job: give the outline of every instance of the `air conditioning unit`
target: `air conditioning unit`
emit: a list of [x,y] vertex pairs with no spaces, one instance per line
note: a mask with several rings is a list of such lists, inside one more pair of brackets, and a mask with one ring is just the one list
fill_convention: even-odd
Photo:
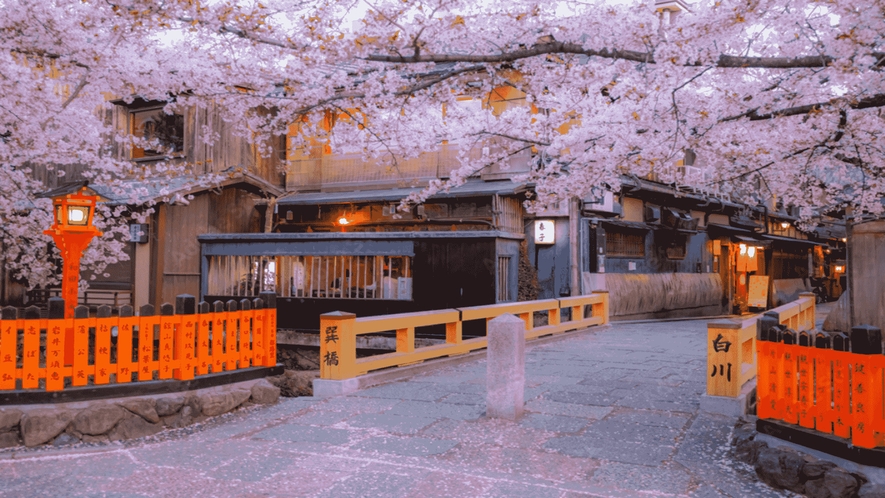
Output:
[[618,214],[621,214],[622,211],[620,203],[615,203],[614,201],[612,192],[604,192],[602,196],[593,198],[587,197],[583,198],[584,203],[583,208],[586,211],[593,211]]
[[661,220],[661,208],[657,206],[652,206],[646,205],[644,211],[644,222],[652,224],[660,224]]

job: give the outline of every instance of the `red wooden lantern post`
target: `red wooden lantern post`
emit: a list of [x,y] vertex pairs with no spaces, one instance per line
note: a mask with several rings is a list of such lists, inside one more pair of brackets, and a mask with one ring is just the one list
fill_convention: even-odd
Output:
[[73,318],[74,310],[78,302],[78,288],[80,269],[80,261],[83,253],[93,238],[103,234],[93,226],[93,218],[98,195],[90,195],[91,190],[84,184],[72,192],[51,196],[53,202],[54,222],[50,229],[44,231],[45,234],[52,236],[61,253],[63,261],[61,296],[65,301],[65,318]]

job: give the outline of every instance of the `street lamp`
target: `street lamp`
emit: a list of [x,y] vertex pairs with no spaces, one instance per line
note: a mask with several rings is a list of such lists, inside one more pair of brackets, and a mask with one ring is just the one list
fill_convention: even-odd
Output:
[[81,256],[93,238],[103,234],[93,226],[93,218],[98,197],[85,182],[61,187],[43,195],[53,200],[54,224],[43,233],[52,236],[62,255],[63,263],[61,296],[65,303],[65,318],[72,318],[78,301],[78,288]]

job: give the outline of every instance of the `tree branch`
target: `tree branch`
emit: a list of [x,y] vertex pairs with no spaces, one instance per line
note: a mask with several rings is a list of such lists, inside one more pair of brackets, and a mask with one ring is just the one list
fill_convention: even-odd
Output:
[[[537,44],[531,47],[487,55],[451,54],[416,54],[412,55],[374,54],[367,56],[366,60],[376,62],[401,63],[454,63],[458,62],[473,63],[505,63],[542,55],[565,54],[585,55],[591,57],[626,60],[642,63],[654,64],[658,62],[651,51],[645,52],[612,48],[592,49],[573,43],[553,41]],[[722,55],[712,64],[696,61],[681,64],[685,66],[710,66],[724,68],[767,68],[774,69],[797,68],[823,68],[835,61],[834,57],[817,55],[797,57],[755,57]],[[874,67],[880,67],[884,64],[881,53],[872,53],[878,60]]]

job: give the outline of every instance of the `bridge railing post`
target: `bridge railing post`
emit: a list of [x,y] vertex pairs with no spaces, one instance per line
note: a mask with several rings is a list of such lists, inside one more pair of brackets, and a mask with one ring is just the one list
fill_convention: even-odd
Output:
[[355,329],[356,315],[352,313],[337,311],[320,315],[320,379],[341,380],[354,377],[356,373],[356,338]]

